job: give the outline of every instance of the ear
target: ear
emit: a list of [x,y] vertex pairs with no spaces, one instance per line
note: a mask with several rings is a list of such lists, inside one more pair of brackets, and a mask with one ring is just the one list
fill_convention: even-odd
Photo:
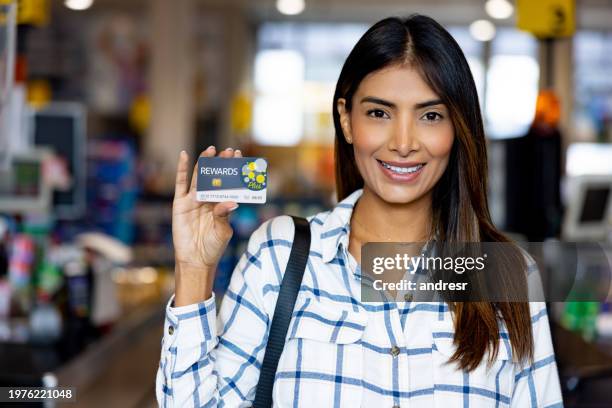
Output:
[[350,112],[347,111],[346,106],[346,100],[343,98],[339,98],[337,102],[337,109],[339,114],[341,127],[346,141],[351,145],[353,138],[350,120]]

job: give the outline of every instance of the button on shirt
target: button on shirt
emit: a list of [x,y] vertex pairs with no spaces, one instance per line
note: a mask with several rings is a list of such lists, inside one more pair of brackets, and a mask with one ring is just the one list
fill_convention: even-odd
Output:
[[[545,305],[537,302],[530,303],[535,348],[533,363],[519,364],[513,357],[505,326],[500,323],[499,354],[487,369],[487,355],[480,366],[468,373],[447,362],[456,350],[453,343],[454,327],[448,305],[442,302],[404,302],[372,303],[360,301],[360,267],[347,250],[352,209],[363,192],[360,188],[330,210],[309,217],[312,234],[311,250],[274,382],[273,399],[275,407],[369,407],[373,406],[440,407],[562,407],[561,393]],[[218,312],[214,295],[203,303],[173,308],[173,298],[168,302],[160,363],[156,380],[156,396],[161,407],[198,407],[203,406],[248,407],[253,400],[267,341],[267,336],[282,278],[289,256],[294,230],[291,216],[279,216],[264,223],[252,234],[246,251],[238,262]]]

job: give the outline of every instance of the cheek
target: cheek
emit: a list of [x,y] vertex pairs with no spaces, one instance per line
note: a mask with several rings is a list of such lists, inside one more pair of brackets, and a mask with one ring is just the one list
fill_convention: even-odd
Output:
[[426,143],[426,147],[432,158],[437,159],[445,160],[449,158],[452,148],[454,140],[454,131],[451,125],[443,129],[441,129],[430,137],[427,138]]
[[387,129],[379,123],[375,123],[359,116],[352,121],[353,144],[356,156],[368,156],[379,149],[384,146],[387,139]]

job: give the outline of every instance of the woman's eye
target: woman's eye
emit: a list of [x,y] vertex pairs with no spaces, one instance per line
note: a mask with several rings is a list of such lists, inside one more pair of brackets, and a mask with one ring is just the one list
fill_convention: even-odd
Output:
[[367,115],[375,118],[379,118],[381,119],[387,117],[387,116],[386,112],[380,109],[374,109],[367,111]]
[[435,122],[440,120],[443,118],[442,115],[436,112],[429,112],[424,115],[423,116],[424,119],[431,122]]

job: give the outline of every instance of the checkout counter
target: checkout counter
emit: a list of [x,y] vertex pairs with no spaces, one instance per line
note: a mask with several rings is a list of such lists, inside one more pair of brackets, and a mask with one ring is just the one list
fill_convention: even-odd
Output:
[[[154,400],[154,380],[158,362],[152,356],[159,355],[159,342],[162,332],[164,306],[157,301],[131,311],[119,320],[110,332],[87,344],[80,350],[68,350],[60,345],[37,346],[28,344],[10,343],[0,343],[0,364],[3,368],[0,377],[0,386],[18,386],[31,387],[52,386],[68,387],[76,389],[76,406],[90,407],[125,406],[139,406],[145,401]],[[55,406],[48,403],[30,404],[30,406]],[[27,406],[21,403],[14,406]],[[74,406],[70,403],[64,404]]]
[[[65,294],[59,292],[53,305],[37,302],[27,317],[15,317],[0,319],[0,331],[4,337],[0,341],[0,387],[69,387],[76,391],[76,405],[71,402],[48,401],[44,403],[15,403],[14,406],[33,406],[48,407],[61,406],[106,407],[110,406],[133,407],[146,405],[155,400],[154,379],[158,364],[159,346],[162,333],[165,305],[173,287],[173,276],[167,268],[134,265],[140,263],[131,259],[131,249],[108,237],[98,234],[87,234],[78,240],[78,248],[84,250],[88,257],[89,270],[95,270],[89,280],[83,280],[84,275],[74,276],[68,259],[78,251],[64,251]],[[84,310],[78,300],[89,299]],[[59,299],[66,295],[66,303]]]

